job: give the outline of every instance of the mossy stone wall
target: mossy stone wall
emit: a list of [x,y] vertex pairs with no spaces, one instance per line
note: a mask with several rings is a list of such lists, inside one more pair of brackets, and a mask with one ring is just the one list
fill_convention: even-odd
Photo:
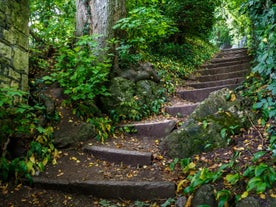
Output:
[[29,0],[0,0],[0,66],[0,87],[14,87],[21,90],[28,91],[28,77],[29,67],[28,44],[28,39],[29,31],[28,27],[29,15]]

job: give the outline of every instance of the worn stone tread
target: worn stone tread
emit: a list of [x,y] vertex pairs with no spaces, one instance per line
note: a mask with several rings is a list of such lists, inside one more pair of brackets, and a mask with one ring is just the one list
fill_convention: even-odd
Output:
[[202,65],[203,69],[204,67],[207,68],[205,67],[210,68],[214,68],[223,67],[235,65],[240,64],[247,63],[251,61],[251,59],[249,58],[245,59],[244,59],[232,61],[227,62],[213,63],[209,63]]
[[194,102],[198,102],[202,101],[209,96],[210,93],[214,91],[219,90],[223,88],[227,88],[232,89],[236,88],[239,85],[237,84],[228,84],[230,85],[225,85],[213,87],[204,88],[200,89],[188,90],[184,90],[176,92],[182,99]]
[[218,57],[214,58],[209,62],[213,64],[224,62],[230,62],[244,60],[248,59],[250,58],[246,55],[237,55],[239,56],[234,56]]
[[196,79],[201,82],[205,82],[209,81],[220,80],[230,79],[233,78],[242,77],[247,76],[245,75],[249,72],[248,71],[246,68],[245,70],[243,70],[236,72],[221,73],[221,74],[210,75],[198,76]]
[[139,165],[140,166],[147,165],[151,165],[152,161],[152,153],[148,152],[142,152],[131,150],[117,149],[108,147],[98,146],[86,146],[85,148],[84,146],[84,151],[91,154],[98,159],[106,160],[107,161],[117,163],[122,163],[131,165],[135,166]]
[[192,87],[197,89],[204,88],[220,86],[225,85],[238,84],[242,82],[243,80],[244,82],[245,77],[239,77],[235,78],[227,79],[223,80],[219,80],[203,82],[196,82],[187,84],[187,86]]
[[42,178],[34,177],[33,182],[34,186],[39,187],[64,191],[83,194],[90,195],[97,197],[109,199],[116,199],[120,198],[130,200],[150,200],[170,198],[175,196],[175,184],[172,182],[159,181],[151,182],[147,182],[143,181],[139,182],[133,181],[111,181],[107,180],[103,181],[90,180],[84,181],[77,180],[55,179]]
[[136,129],[136,134],[137,136],[156,137],[161,138],[166,136],[175,128],[176,124],[177,123],[173,120],[163,120],[161,121],[150,122],[140,123],[135,123],[124,125],[125,126],[130,127]]
[[245,69],[249,70],[250,66],[250,63],[247,62],[245,63],[234,65],[221,67],[215,68],[206,68],[196,71],[196,72],[201,74],[202,75],[213,75],[221,73],[233,72],[237,72]]
[[169,106],[165,108],[165,112],[173,116],[180,116],[185,117],[191,114],[197,106],[199,104],[197,103],[193,104],[188,104],[190,105],[185,104],[181,105],[177,105]]

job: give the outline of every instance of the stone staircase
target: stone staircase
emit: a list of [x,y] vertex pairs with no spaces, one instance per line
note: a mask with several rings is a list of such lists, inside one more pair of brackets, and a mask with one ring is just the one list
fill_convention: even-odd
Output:
[[[165,112],[170,114],[169,118],[154,121],[134,123],[123,125],[126,127],[135,128],[136,133],[127,135],[116,140],[109,140],[106,144],[94,143],[87,143],[80,150],[74,159],[63,157],[60,162],[71,162],[79,158],[79,163],[77,162],[71,167],[70,172],[61,172],[59,168],[53,166],[48,168],[44,174],[34,178],[34,185],[49,188],[60,190],[87,194],[102,198],[121,198],[131,200],[148,200],[163,199],[175,196],[175,185],[173,175],[166,171],[167,163],[162,163],[162,156],[158,150],[158,145],[160,140],[172,132],[177,126],[177,119],[174,117],[185,117],[192,113],[196,106],[212,92],[226,87],[233,89],[239,85],[244,79],[250,68],[250,58],[248,57],[246,49],[230,49],[223,50],[214,58],[209,62],[202,66],[200,70],[196,71],[184,87],[178,89],[176,93],[178,98],[165,108]],[[85,173],[85,177],[79,177]],[[120,176],[116,173],[120,171]]]

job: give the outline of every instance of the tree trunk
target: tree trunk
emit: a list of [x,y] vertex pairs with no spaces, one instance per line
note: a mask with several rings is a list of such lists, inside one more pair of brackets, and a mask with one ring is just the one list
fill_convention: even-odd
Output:
[[117,36],[112,28],[117,21],[122,18],[126,16],[125,0],[77,0],[76,3],[77,10],[76,17],[76,35],[78,36],[95,34],[96,35],[101,35],[98,39],[98,43],[100,48],[104,48],[106,45],[106,41]]

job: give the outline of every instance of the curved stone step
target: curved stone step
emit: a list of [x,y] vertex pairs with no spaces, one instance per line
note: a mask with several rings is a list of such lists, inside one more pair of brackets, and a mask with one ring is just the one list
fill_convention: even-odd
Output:
[[197,72],[201,74],[202,75],[210,75],[222,73],[233,72],[240,71],[246,69],[250,70],[250,63],[243,63],[241,64],[228,66],[213,68],[207,69],[209,68],[202,69],[195,72]]
[[218,86],[227,85],[238,84],[244,81],[245,77],[236,77],[238,78],[233,78],[229,79],[221,80],[212,81],[202,82],[191,83],[187,84],[187,86],[198,89],[203,88],[214,87]]
[[246,76],[246,75],[248,72],[247,68],[246,70],[239,71],[235,72],[231,72],[219,74],[209,75],[200,76],[196,78],[198,81],[203,82],[213,81],[224,80],[234,78],[242,77]]
[[152,161],[152,153],[146,152],[142,152],[130,150],[118,149],[100,146],[87,146],[83,148],[85,152],[91,154],[98,159],[100,159],[111,162],[118,163],[122,163],[135,166],[139,165],[140,166],[147,165],[151,165]]
[[123,127],[128,127],[136,129],[136,133],[135,134],[139,136],[153,137],[157,137],[159,138],[167,136],[175,127],[176,126],[176,122],[173,120],[161,120],[163,121],[159,121],[140,123],[135,123],[123,125]]
[[53,189],[67,192],[83,194],[97,197],[101,198],[112,199],[116,199],[120,198],[130,200],[147,200],[164,199],[174,197],[176,188],[174,183],[172,182],[157,181],[153,182],[137,181],[108,181],[110,180],[102,181],[91,180],[83,181],[77,180],[57,179],[53,179],[33,177],[33,185],[36,187],[41,187],[49,189]]
[[199,104],[197,103],[193,104],[188,104],[190,105],[185,104],[181,105],[177,105],[169,106],[165,108],[165,112],[173,116],[180,116],[185,117],[191,114],[197,106]]
[[210,87],[201,89],[187,90],[180,91],[176,92],[178,96],[185,100],[191,101],[194,102],[198,102],[202,101],[209,96],[210,93],[214,91],[219,90],[223,88],[227,88],[232,89],[236,88],[239,85],[237,84],[231,84],[227,85],[213,87]]

